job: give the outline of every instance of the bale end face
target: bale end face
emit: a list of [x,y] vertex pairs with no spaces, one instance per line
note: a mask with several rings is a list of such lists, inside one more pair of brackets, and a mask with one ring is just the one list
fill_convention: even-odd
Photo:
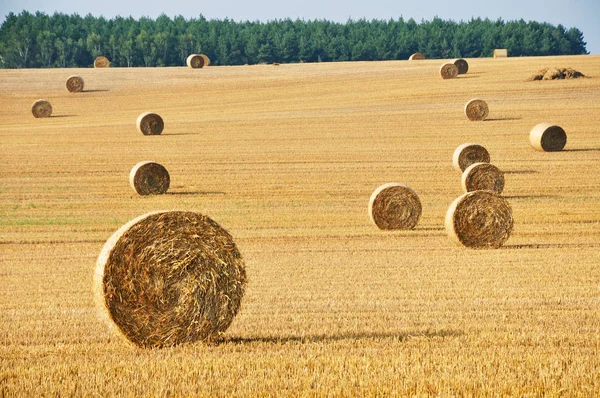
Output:
[[135,165],[130,172],[129,177],[129,182],[132,189],[140,195],[157,195],[166,193],[170,185],[170,176],[165,167],[158,163],[150,161],[142,161]]
[[464,59],[460,58],[453,61],[453,63],[457,66],[458,70],[458,74],[466,74],[468,71],[469,67],[468,62]]
[[483,121],[488,117],[489,113],[489,108],[487,104],[484,100],[478,99],[471,99],[465,106],[464,110],[465,114],[469,120],[474,121]]
[[164,122],[160,115],[150,112],[145,112],[140,115],[137,119],[136,124],[138,131],[145,135],[160,135],[164,128]]
[[456,78],[458,74],[458,70],[457,66],[453,63],[444,63],[440,68],[440,74],[443,79],[451,79]]
[[566,132],[559,126],[549,123],[540,123],[531,130],[529,137],[531,146],[535,149],[539,151],[549,152],[562,151],[566,145],[567,139]]
[[504,173],[495,166],[489,163],[474,163],[465,169],[462,175],[461,182],[464,192],[470,192],[480,190],[490,191],[498,194],[502,194],[505,184]]
[[51,105],[49,101],[41,99],[36,101],[32,104],[32,108],[31,108],[33,116],[36,118],[43,118],[50,117],[52,113],[53,110]]
[[110,62],[107,57],[102,56],[98,56],[94,61],[94,68],[107,68],[110,66]]
[[98,258],[94,280],[95,300],[103,318],[116,327],[120,335],[139,347],[163,347],[198,341],[212,341],[219,338],[231,324],[240,307],[247,281],[244,262],[230,234],[210,218],[194,212],[178,211],[163,211],[145,214],[125,224],[108,239]]
[[407,230],[414,229],[417,224],[422,212],[422,206],[419,198],[415,191],[403,184],[397,183],[388,183],[379,187],[372,193],[369,203],[369,214],[372,221],[377,227],[383,230]]
[[509,239],[513,226],[512,210],[506,199],[492,192],[486,191],[473,191],[458,197],[450,206],[446,214],[445,227],[449,237],[456,242],[469,248],[480,249],[499,248]]
[[205,59],[199,54],[192,54],[187,57],[186,63],[189,68],[197,69],[202,68],[203,68],[205,63]]
[[469,143],[465,143],[458,146],[454,151],[452,160],[454,168],[458,171],[463,172],[466,168],[475,163],[479,163],[483,162],[488,163],[490,162],[490,156],[488,151],[482,146],[478,144]]
[[75,75],[73,75],[68,78],[66,82],[66,87],[69,92],[74,93],[82,92],[84,87],[84,81],[82,77]]

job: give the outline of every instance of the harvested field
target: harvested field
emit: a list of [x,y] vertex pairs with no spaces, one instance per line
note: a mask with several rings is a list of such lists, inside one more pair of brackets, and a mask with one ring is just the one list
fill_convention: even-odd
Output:
[[[600,396],[600,163],[600,56],[533,58],[469,59],[470,73],[446,81],[439,77],[440,60],[381,62],[210,67],[198,72],[186,67],[166,68],[51,70],[0,70],[0,134],[3,158],[0,181],[0,395],[9,396],[138,396],[411,395]],[[205,213],[231,234],[246,264],[248,281],[242,307],[219,345],[197,343],[156,350],[134,349],[112,334],[97,314],[92,291],[96,260],[106,240],[117,228],[143,213],[167,209]],[[495,250],[472,250],[456,244],[445,234],[444,221],[448,206],[461,194],[460,177],[450,161],[458,144],[476,142],[489,150],[494,164],[506,174],[504,196],[512,208],[514,227],[504,246]],[[373,225],[365,208],[374,189],[389,181],[404,181],[419,194],[423,212],[414,231],[381,231]],[[139,197],[127,184],[131,166],[147,158],[166,164],[174,180],[166,195]],[[557,123],[569,134],[568,146],[561,152],[541,152],[531,149],[528,132],[539,122]],[[590,78],[526,84],[524,80],[542,65],[570,65]],[[155,111],[168,121],[168,132],[150,138],[139,133],[133,122],[145,109]],[[464,103],[479,96],[494,104],[492,117],[478,124],[464,117]],[[35,119],[30,106],[39,97],[52,102],[53,117]],[[65,75],[85,75],[86,91],[73,95],[65,90]]]

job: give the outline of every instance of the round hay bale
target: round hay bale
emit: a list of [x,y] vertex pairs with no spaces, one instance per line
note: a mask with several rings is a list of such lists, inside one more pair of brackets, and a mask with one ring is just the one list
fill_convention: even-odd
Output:
[[480,190],[492,191],[497,194],[501,194],[503,191],[505,183],[504,173],[495,166],[489,163],[474,163],[465,169],[462,175],[461,181],[464,192],[470,192]]
[[202,68],[205,64],[205,59],[199,54],[192,54],[187,57],[186,63],[189,68],[197,69],[198,68]]
[[406,185],[398,183],[387,183],[379,187],[372,193],[369,203],[369,214],[371,219],[376,226],[383,230],[405,230],[414,229],[417,224],[422,212],[422,206],[419,198],[415,191]]
[[559,126],[549,123],[540,123],[533,128],[530,132],[529,138],[531,146],[538,151],[543,151],[547,152],[560,151],[565,147],[567,140],[566,132]]
[[468,67],[469,69],[468,63],[465,59],[459,58],[460,59],[456,59],[453,61],[454,65],[456,65],[458,69],[458,74],[466,74],[468,71]]
[[409,60],[424,60],[425,58],[424,54],[423,54],[419,52],[412,54],[409,58]]
[[469,120],[474,121],[482,121],[486,119],[489,114],[489,109],[487,104],[484,100],[478,99],[472,99],[465,104],[464,110],[465,114]]
[[39,118],[50,117],[52,113],[53,110],[51,105],[49,101],[41,99],[39,99],[32,104],[32,113],[34,117]]
[[156,195],[166,193],[170,185],[170,176],[165,167],[158,163],[150,161],[142,161],[135,165],[130,172],[129,181],[131,188],[140,195]]
[[247,282],[244,262],[230,234],[209,217],[190,211],[160,211],[145,214],[130,221],[115,232],[106,242],[98,258],[94,278],[94,297],[101,314],[112,328],[116,325],[119,334],[139,347],[163,347],[199,341],[211,342],[219,338],[230,325],[239,310]]
[[102,56],[98,56],[94,61],[94,68],[107,68],[110,66],[110,62],[107,57]]
[[450,206],[445,217],[445,227],[448,234],[452,239],[467,247],[479,249],[488,248],[500,248],[510,236],[513,226],[512,210],[507,200],[491,191],[472,191],[459,196]]
[[76,75],[72,75],[67,79],[66,83],[66,87],[69,92],[73,93],[82,92],[84,87],[84,81],[82,77]]
[[164,128],[164,122],[162,118],[158,114],[150,112],[145,112],[140,115],[137,119],[136,124],[138,131],[145,135],[160,135]]
[[444,63],[440,68],[440,74],[443,79],[451,79],[455,78],[458,74],[458,70],[457,66],[453,63]]
[[489,163],[490,161],[490,156],[487,150],[482,146],[478,144],[466,143],[458,146],[455,150],[453,154],[453,165],[456,170],[462,172],[468,167],[473,164],[482,162]]
[[204,66],[210,66],[210,60],[208,56],[204,54],[199,54],[204,60]]

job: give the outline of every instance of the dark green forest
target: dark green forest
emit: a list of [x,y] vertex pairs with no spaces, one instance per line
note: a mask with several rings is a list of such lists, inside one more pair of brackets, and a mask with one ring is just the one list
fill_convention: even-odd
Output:
[[10,13],[0,27],[0,68],[91,67],[96,56],[103,55],[109,58],[112,66],[124,67],[151,66],[182,66],[190,53],[205,53],[214,65],[241,65],[239,64],[385,60],[406,60],[413,52],[423,52],[427,58],[491,57],[494,48],[507,48],[510,56],[531,56],[588,54],[582,32],[577,29],[537,22],[492,20],[479,18],[458,22],[436,18],[418,23],[412,19],[368,20],[361,19],[338,23],[325,20],[274,20],[270,22],[221,20],[207,20],[201,15],[197,18],[187,19],[182,16],[171,18],[163,14],[155,19],[145,17],[138,19],[118,17],[111,19],[89,15],[83,17],[79,15],[32,13],[24,11],[19,14]]

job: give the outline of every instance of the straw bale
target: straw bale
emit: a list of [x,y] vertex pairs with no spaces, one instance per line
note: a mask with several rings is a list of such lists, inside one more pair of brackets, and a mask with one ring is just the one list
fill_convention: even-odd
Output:
[[490,156],[487,150],[482,146],[478,144],[470,143],[465,143],[458,146],[454,151],[452,160],[454,168],[458,171],[462,172],[468,167],[472,164],[477,163],[483,162],[488,163],[490,162]]
[[246,286],[247,280],[244,262],[230,234],[210,218],[198,213],[186,211],[160,211],[145,214],[130,221],[115,232],[106,242],[98,258],[94,278],[94,297],[101,316],[108,322],[109,327],[136,346],[149,348],[171,346],[199,341],[213,342],[219,339],[232,322],[239,310]]
[[158,163],[150,161],[143,161],[136,164],[131,170],[129,176],[129,182],[132,189],[140,195],[156,195],[166,193],[170,185],[170,176],[165,167]]
[[414,229],[417,224],[422,212],[422,206],[419,198],[415,191],[406,185],[398,183],[387,183],[377,188],[371,195],[369,203],[369,214],[371,219],[376,226],[383,230],[395,230],[399,229],[404,230]]
[[481,162],[483,163],[474,163],[465,169],[462,175],[461,181],[464,192],[470,192],[480,190],[484,190],[491,191],[497,194],[501,194],[503,191],[505,183],[504,173],[494,165]]
[[205,59],[199,54],[192,54],[187,57],[186,63],[189,68],[197,69],[199,68],[203,68],[205,64]]
[[538,151],[543,151],[547,152],[560,151],[565,147],[567,140],[566,132],[559,126],[549,123],[540,123],[533,128],[530,132],[529,138],[531,146]]
[[210,60],[208,56],[204,54],[199,54],[204,60],[204,65],[205,67],[210,66]]
[[409,60],[424,60],[425,58],[424,54],[423,54],[419,52],[412,54],[409,58]]
[[158,114],[150,112],[145,112],[140,115],[137,119],[136,124],[138,130],[145,135],[160,135],[164,128],[164,122],[162,118]]
[[506,49],[495,49],[493,53],[494,58],[503,58],[508,57],[508,50]]
[[501,247],[509,238],[513,227],[512,210],[507,200],[501,196],[489,191],[480,190],[466,193],[457,198],[450,206],[446,214],[445,227],[449,237],[453,240],[467,247],[478,249]]
[[449,63],[444,63],[440,68],[440,74],[443,79],[451,79],[455,78],[458,74],[458,69],[456,65],[454,63],[448,62]]
[[469,120],[474,121],[482,121],[486,119],[489,114],[489,109],[487,104],[484,100],[480,99],[472,99],[465,104],[464,110],[465,114]]
[[94,68],[108,68],[110,65],[110,61],[104,56],[98,56],[94,61]]
[[72,75],[67,79],[66,83],[66,87],[69,92],[73,93],[82,92],[84,87],[84,81],[82,77],[76,75]]
[[31,108],[33,116],[37,118],[41,118],[50,117],[52,113],[53,110],[51,105],[49,101],[41,99],[39,99],[32,104],[32,108]]
[[465,59],[459,58],[460,59],[456,59],[452,62],[456,65],[458,69],[458,74],[466,74],[468,71],[469,67],[468,63]]

